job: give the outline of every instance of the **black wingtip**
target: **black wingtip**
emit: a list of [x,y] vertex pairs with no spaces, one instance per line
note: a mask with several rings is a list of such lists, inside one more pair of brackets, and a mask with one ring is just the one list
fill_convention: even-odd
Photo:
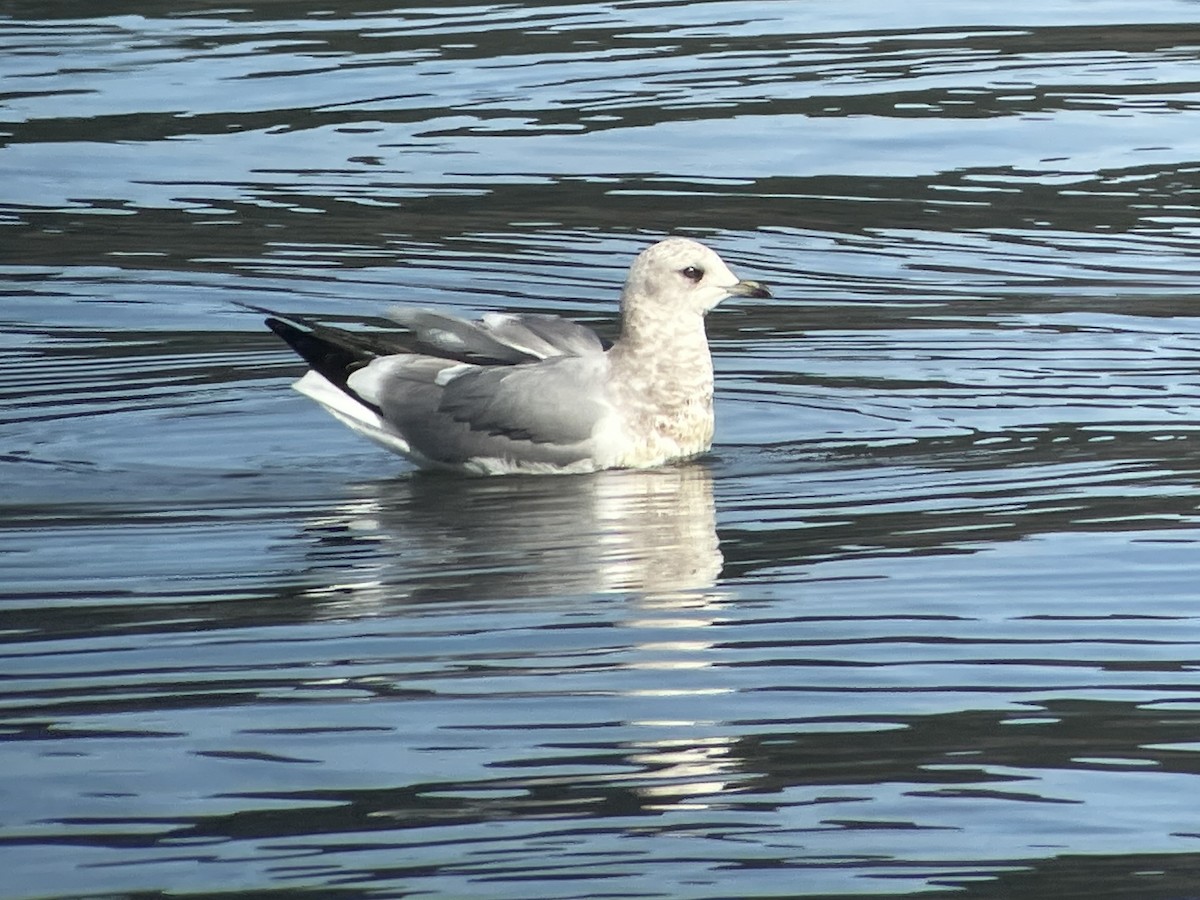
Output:
[[320,342],[312,333],[297,326],[274,316],[269,316],[264,320],[266,325],[308,363],[315,368],[318,361],[323,359],[326,342]]
[[271,315],[264,320],[266,325],[281,338],[314,370],[341,389],[354,396],[354,392],[348,387],[348,378],[355,371],[368,363],[375,355],[349,342],[338,341],[336,329],[321,329],[321,334],[301,328],[289,322]]
[[267,326],[274,332],[290,344],[288,340],[288,336],[290,332],[300,330],[274,316],[268,316],[264,321]]

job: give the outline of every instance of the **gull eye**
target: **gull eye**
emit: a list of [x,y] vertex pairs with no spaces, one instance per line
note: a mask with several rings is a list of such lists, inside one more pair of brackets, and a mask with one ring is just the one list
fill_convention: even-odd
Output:
[[690,281],[697,284],[703,277],[705,273],[702,268],[695,266],[689,266],[679,271],[681,274]]

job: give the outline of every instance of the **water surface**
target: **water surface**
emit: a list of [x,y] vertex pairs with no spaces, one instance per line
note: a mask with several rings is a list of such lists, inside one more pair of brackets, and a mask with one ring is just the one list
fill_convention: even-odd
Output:
[[[0,5],[0,566],[0,853],[9,897],[318,895],[339,897],[712,898],[948,895],[988,898],[1183,898],[1200,896],[1197,524],[1200,187],[1200,5],[1182,0],[984,4],[578,3],[388,7],[363,2],[200,4],[13,1]],[[743,276],[771,282],[776,300],[731,302],[709,318],[717,375],[718,434],[712,455],[683,467],[572,478],[460,479],[424,476],[346,431],[286,387],[303,368],[240,302],[360,323],[402,300],[469,314],[500,308],[567,314],[613,334],[616,293],[631,256],[668,232],[706,240]]]

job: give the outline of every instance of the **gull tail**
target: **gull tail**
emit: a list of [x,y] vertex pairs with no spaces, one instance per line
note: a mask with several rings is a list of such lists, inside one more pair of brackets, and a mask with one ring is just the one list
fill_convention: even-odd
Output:
[[307,362],[311,370],[293,384],[294,389],[313,400],[348,427],[396,453],[409,457],[413,455],[408,440],[385,420],[379,406],[363,397],[348,385],[350,377],[380,357],[395,354],[400,348],[385,336],[377,337],[318,324],[296,316],[295,324],[273,315],[264,320],[268,327],[280,337]]
[[350,375],[367,364],[379,355],[378,351],[356,334],[340,329],[303,322],[306,330],[286,321],[272,316],[265,320],[266,325],[287,343],[315,371],[334,385],[362,402],[349,387],[347,382]]

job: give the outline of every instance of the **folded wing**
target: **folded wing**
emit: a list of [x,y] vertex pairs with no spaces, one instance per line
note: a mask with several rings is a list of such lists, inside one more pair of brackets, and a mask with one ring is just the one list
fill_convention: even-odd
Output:
[[394,307],[388,310],[388,317],[410,331],[408,348],[411,352],[484,365],[512,365],[563,355],[582,355],[603,351],[604,345],[591,329],[554,315],[489,313],[476,322],[428,309],[411,307]]
[[510,468],[590,468],[594,434],[612,410],[606,394],[608,363],[603,342],[589,329],[554,316],[491,314],[478,323],[424,309],[395,309],[388,316],[406,327],[407,332],[353,332],[294,316],[269,318],[266,323],[309,363],[312,370],[296,387],[357,431],[420,463],[494,471]]
[[404,355],[378,359],[350,376],[348,388],[379,411],[380,418],[406,440],[414,453],[427,461],[454,467],[476,460],[521,460],[548,466],[567,467],[592,457],[592,437],[611,409],[605,393],[607,361],[602,353],[583,357],[559,357],[520,365],[489,367],[447,363],[427,357]]

